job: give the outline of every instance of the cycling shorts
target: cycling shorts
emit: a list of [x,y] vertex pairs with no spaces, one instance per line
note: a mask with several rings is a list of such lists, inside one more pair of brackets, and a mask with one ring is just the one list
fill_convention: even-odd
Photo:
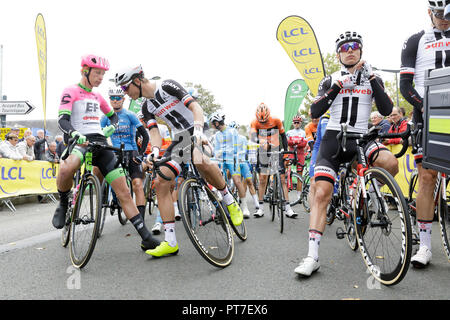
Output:
[[[342,151],[337,159],[332,158],[338,152],[339,145],[336,138],[339,132],[335,130],[327,130],[322,139],[316,161],[314,177],[316,181],[323,180],[327,181],[333,184],[336,180],[340,164],[352,161],[355,157],[357,153],[356,140],[347,140],[346,153]],[[374,141],[365,146],[364,151],[366,158],[368,159],[369,165],[372,165],[378,153],[379,152],[384,150],[389,151],[383,144]]]
[[225,162],[223,162],[220,167],[221,167],[223,174],[226,175],[228,169],[228,172],[229,170],[231,176],[237,175],[241,175],[241,173],[240,168],[233,163]]
[[241,176],[245,179],[250,179],[252,178],[252,174],[250,169],[250,165],[246,162],[242,163],[240,163],[240,170]]

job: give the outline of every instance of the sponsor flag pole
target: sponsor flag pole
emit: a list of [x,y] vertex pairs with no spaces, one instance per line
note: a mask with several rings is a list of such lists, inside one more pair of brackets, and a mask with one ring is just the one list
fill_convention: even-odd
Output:
[[314,31],[308,22],[304,19],[298,16],[293,15],[282,20],[277,29],[277,39],[288,55],[302,76],[314,97],[317,95],[318,87],[320,82],[325,75],[325,71],[321,53]]
[[284,121],[284,126],[286,130],[289,130],[292,122],[293,117],[297,114],[302,102],[308,91],[308,87],[303,79],[297,79],[292,82],[287,89],[285,98]]
[[36,17],[35,26],[35,32],[37,48],[38,63],[39,67],[40,78],[42,99],[43,110],[44,120],[44,129],[45,135],[47,134],[46,125],[46,102],[47,80],[47,47],[46,30],[43,16],[40,12]]

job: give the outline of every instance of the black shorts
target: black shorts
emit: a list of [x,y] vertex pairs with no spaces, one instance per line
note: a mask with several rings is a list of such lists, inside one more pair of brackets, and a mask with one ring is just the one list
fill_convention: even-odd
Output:
[[165,152],[161,160],[170,158],[171,160],[164,163],[160,166],[164,166],[168,168],[173,172],[176,177],[182,173],[182,171],[186,164],[190,162],[192,158],[192,144],[191,140],[193,129],[184,131],[175,135],[170,145]]
[[[339,144],[336,138],[339,132],[335,130],[327,130],[322,138],[315,166],[314,171],[314,177],[316,181],[323,180],[328,181],[333,184],[336,179],[340,164],[352,161],[357,156],[356,140],[347,140],[346,152],[341,152],[338,158],[334,159],[333,156],[338,152]],[[372,165],[375,158],[379,151],[385,150],[389,151],[383,144],[374,141],[365,146],[364,151],[365,155],[369,162],[369,165]]]

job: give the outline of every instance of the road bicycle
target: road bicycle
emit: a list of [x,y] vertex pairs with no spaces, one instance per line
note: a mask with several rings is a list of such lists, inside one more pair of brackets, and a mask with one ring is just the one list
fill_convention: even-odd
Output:
[[347,139],[355,139],[357,152],[355,157],[357,165],[356,169],[357,177],[351,198],[353,218],[356,236],[360,252],[367,267],[372,276],[381,283],[388,286],[397,284],[403,279],[408,270],[411,258],[412,244],[412,231],[406,201],[400,188],[392,175],[382,168],[376,167],[369,167],[364,148],[368,144],[379,139],[398,137],[404,140],[401,152],[395,156],[400,157],[406,152],[408,145],[407,139],[410,134],[410,124],[405,132],[397,134],[379,134],[379,127],[372,127],[366,134],[354,133],[347,133],[347,124],[341,124],[341,131],[337,137],[339,144],[338,152],[335,157],[339,156],[341,150],[345,152]]
[[[438,218],[439,225],[443,247],[443,248],[448,260],[450,261],[450,205],[449,203],[450,195],[447,190],[449,180],[447,178],[447,174],[440,172],[438,172],[433,195],[434,207],[434,211]],[[408,194],[408,206],[413,232],[413,244],[417,245],[420,243],[419,234],[419,228],[417,223],[416,204],[414,192],[415,192],[418,181],[418,170],[414,169],[411,175]],[[423,127],[420,123],[411,135],[413,148],[417,149],[419,143],[422,139],[422,131]]]
[[[305,164],[299,164],[295,160],[294,164],[303,167],[302,174],[296,172],[292,172],[291,166],[288,166],[286,173],[288,191],[296,191],[296,185],[300,181],[302,185],[300,193],[294,192],[295,195],[293,200],[290,203],[290,207],[294,206],[298,204],[302,204],[306,212],[310,213],[310,207],[308,198],[310,187],[309,165],[310,159],[310,153],[305,159]],[[294,185],[294,181],[297,183]]]
[[286,201],[282,183],[279,162],[280,154],[281,156],[288,155],[295,155],[295,152],[291,151],[267,151],[267,155],[269,156],[269,164],[268,168],[269,176],[269,181],[267,190],[269,202],[269,207],[272,214],[271,217],[271,221],[277,220],[280,233],[283,233],[284,229],[284,218]]
[[[183,169],[183,174],[184,180],[180,186],[178,197],[178,207],[184,226],[189,238],[200,255],[209,263],[216,267],[222,268],[226,267],[231,263],[234,252],[234,244],[232,227],[227,215],[226,209],[217,196],[210,188],[193,163],[190,160]],[[161,172],[160,166],[171,159],[168,157],[158,161],[151,160],[155,171],[162,179],[171,180]],[[190,149],[194,148],[193,142]]]
[[[89,142],[86,147],[86,152],[84,156],[84,166],[80,167],[75,178],[76,183],[72,189],[69,199],[69,208],[66,215],[66,222],[62,232],[62,241],[63,247],[70,243],[70,258],[72,263],[75,267],[82,268],[86,266],[90,259],[95,247],[99,232],[101,211],[101,189],[98,178],[92,173],[93,167],[92,163],[93,159],[93,153],[99,150],[114,150],[115,148],[96,142]],[[66,160],[77,143],[78,135],[69,141],[67,152],[63,155],[62,160]]]

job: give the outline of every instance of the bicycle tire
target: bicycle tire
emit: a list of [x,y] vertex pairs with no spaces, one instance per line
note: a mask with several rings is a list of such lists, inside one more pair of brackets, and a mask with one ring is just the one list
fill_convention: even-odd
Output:
[[147,174],[145,179],[144,186],[144,193],[146,201],[146,207],[148,204],[148,215],[152,215],[156,207],[157,207],[156,196],[154,189],[152,189],[153,180],[150,174]]
[[[408,270],[411,258],[412,248],[411,228],[406,201],[399,186],[390,173],[382,168],[373,167],[369,169],[364,173],[364,177],[367,184],[365,186],[368,197],[370,190],[369,182],[384,186],[380,190],[381,199],[376,195],[371,207],[376,209],[376,211],[369,210],[369,200],[365,201],[361,194],[359,196],[359,205],[357,211],[355,203],[353,209],[356,232],[359,248],[364,261],[369,271],[375,279],[387,286],[394,285],[400,282],[404,277]],[[393,197],[395,209],[389,208],[385,197]],[[393,253],[383,249],[390,244],[397,244]],[[391,235],[389,234],[395,234],[395,238],[391,237],[387,240],[382,237]],[[385,262],[392,257],[390,264]],[[376,238],[379,233],[380,237]]]
[[309,195],[310,186],[309,182],[305,182],[301,189],[303,189],[301,194],[302,200],[302,204],[304,208],[307,213],[310,213],[310,206],[308,197]]
[[99,239],[101,236],[103,231],[106,218],[106,214],[107,210],[110,206],[110,187],[106,180],[104,179],[101,186],[101,193],[102,197],[101,204],[102,202],[101,210],[100,223],[98,235]]
[[413,197],[415,188],[417,184],[418,180],[418,174],[417,169],[414,169],[412,173],[410,178],[410,182],[408,190],[408,210],[411,222],[411,226],[413,235],[413,245],[417,245],[420,244],[419,232],[419,228],[417,224],[416,201]]
[[[180,212],[185,229],[191,241],[198,252],[207,262],[216,267],[223,268],[227,267],[231,263],[234,252],[234,243],[231,226],[224,210],[220,202],[209,188],[205,187],[195,178],[185,179],[181,185],[178,197],[179,212]],[[208,215],[198,207],[203,204],[208,204],[210,215]],[[215,233],[212,239],[213,243],[204,240],[208,233]],[[209,218],[206,221],[201,219],[204,216]]]
[[[73,265],[81,269],[88,263],[94,250],[98,236],[101,208],[101,201],[100,184],[97,177],[90,174],[85,179],[82,184],[78,193],[78,198],[72,216],[70,243],[70,258]],[[83,237],[88,239],[88,244],[83,246],[80,243]],[[84,205],[89,206],[87,213],[84,213]],[[78,250],[84,246],[85,250]],[[83,226],[87,226],[85,230]]]
[[[441,234],[443,247],[445,253],[449,262],[450,262],[450,243],[449,239],[450,235],[450,224],[449,199],[443,199],[442,193],[446,192],[447,186],[444,185],[441,179],[441,184],[439,188],[438,211],[438,217]],[[444,191],[442,189],[444,187]]]
[[70,205],[69,206],[68,211],[67,211],[65,224],[61,232],[61,245],[65,248],[69,244],[70,240],[70,225],[72,209]]
[[270,194],[269,203],[269,207],[271,211],[272,215],[271,214],[271,219],[272,223],[275,219],[276,205],[276,193],[275,191],[277,186],[276,183],[276,179],[272,178],[271,185],[268,189],[269,189]]
[[[294,206],[298,204],[302,201],[302,190],[299,195],[298,194],[297,190],[295,188],[295,195],[294,200],[289,202],[290,206]],[[302,188],[303,190],[303,180],[302,176],[295,172],[292,172],[291,175],[291,181],[295,176],[298,185],[298,181],[301,181],[302,183]]]
[[337,195],[333,195],[331,200],[327,208],[326,219],[326,225],[332,225],[335,219],[336,215],[336,211],[338,206],[337,204],[339,203],[339,199]]
[[280,233],[283,233],[284,229],[284,225],[285,205],[286,201],[284,196],[284,192],[281,181],[281,177],[277,174],[276,176],[277,184],[278,188],[276,190],[275,188],[277,195],[278,193],[276,206],[277,208],[277,216],[279,225],[279,229]]
[[[118,218],[121,225],[125,225],[128,221],[128,219],[125,214],[121,207],[119,199],[117,199],[119,205],[118,208]],[[127,175],[126,178],[127,185],[130,191],[131,196],[133,199],[133,190],[131,178]]]

